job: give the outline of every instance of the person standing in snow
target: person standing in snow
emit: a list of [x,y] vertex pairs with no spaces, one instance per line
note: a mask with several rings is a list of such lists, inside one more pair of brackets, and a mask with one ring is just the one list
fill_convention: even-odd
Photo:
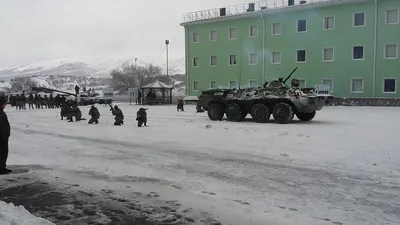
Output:
[[94,123],[97,124],[99,123],[98,118],[99,120],[100,114],[97,108],[93,105],[92,104],[90,111],[89,109],[89,114],[91,117],[91,119],[87,122],[90,124]]
[[179,99],[177,105],[177,109],[178,113],[180,110],[183,111],[184,111],[184,104],[183,99]]
[[13,172],[12,171],[6,168],[6,160],[7,162],[9,148],[8,147],[8,142],[10,135],[10,125],[6,114],[4,111],[4,109],[7,103],[7,98],[3,95],[1,95],[0,98],[0,175],[3,174],[7,174],[11,172]]
[[141,127],[143,123],[145,127],[146,125],[147,127],[147,111],[146,113],[147,107],[146,109],[144,108],[140,108],[137,113],[137,117],[136,119],[138,122],[138,127]]
[[28,103],[29,109],[34,109],[34,105],[33,107],[34,101],[34,97],[32,93],[31,92],[28,98]]

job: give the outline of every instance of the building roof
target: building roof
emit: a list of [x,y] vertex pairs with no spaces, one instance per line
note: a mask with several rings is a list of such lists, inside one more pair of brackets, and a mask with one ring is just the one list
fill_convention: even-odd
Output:
[[162,82],[158,80],[154,81],[153,83],[146,85],[142,86],[142,88],[167,88],[172,89],[173,87]]
[[[330,6],[333,5],[350,4],[362,2],[375,1],[373,0],[306,0],[301,4],[302,0],[295,0],[295,4],[290,6],[288,4],[288,0],[265,0],[260,2],[248,3],[224,7],[213,9],[206,10],[193,12],[184,14],[184,22],[180,24],[182,26],[194,24],[208,23],[217,21],[237,19],[245,17],[250,17],[259,16],[260,14],[269,13],[289,11],[295,11],[313,8]],[[225,8],[225,15],[221,15],[220,12],[221,8]],[[254,4],[252,8],[250,4]]]

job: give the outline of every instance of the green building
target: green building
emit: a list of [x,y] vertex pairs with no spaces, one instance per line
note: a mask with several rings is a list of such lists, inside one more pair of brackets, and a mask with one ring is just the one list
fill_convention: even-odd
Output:
[[310,0],[306,1],[267,0],[257,3],[252,3],[190,13],[184,15],[185,36],[187,85],[187,96],[198,96],[202,90],[210,88],[260,87],[265,81],[287,76],[296,66],[300,67],[292,77],[299,79],[302,87],[313,87],[317,85],[328,85],[332,94],[336,97],[370,97],[395,98],[399,97],[400,60],[398,54],[400,39],[400,27],[399,20],[400,0]]

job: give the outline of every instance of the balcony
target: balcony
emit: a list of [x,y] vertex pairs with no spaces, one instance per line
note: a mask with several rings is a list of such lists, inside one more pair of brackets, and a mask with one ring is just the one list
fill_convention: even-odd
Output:
[[260,2],[242,4],[219,8],[200,11],[184,14],[184,23],[187,23],[204,20],[215,19],[243,15],[258,12],[270,11],[283,9],[303,7],[308,5],[308,7],[323,4],[346,2],[356,2],[360,0],[294,0],[292,4],[287,3],[292,1],[290,0],[265,0]]

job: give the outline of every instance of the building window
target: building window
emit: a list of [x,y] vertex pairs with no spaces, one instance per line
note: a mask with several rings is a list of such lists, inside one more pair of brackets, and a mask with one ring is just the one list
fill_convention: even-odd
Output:
[[193,67],[198,67],[199,65],[199,57],[194,57],[193,60]]
[[210,41],[216,41],[217,39],[217,31],[216,30],[212,30],[211,32],[210,30]]
[[330,87],[329,88],[330,93],[333,93],[333,79],[323,79],[322,81],[322,85],[326,85]]
[[235,55],[230,55],[229,58],[229,65],[232,65],[230,66],[235,65],[237,64],[237,56]]
[[386,78],[384,79],[383,88],[384,89],[383,92],[386,93],[396,93],[396,79],[394,78]]
[[306,80],[302,79],[297,80],[299,81],[299,88],[305,88],[306,86]]
[[272,35],[280,35],[282,31],[281,23],[273,23],[272,26]]
[[194,81],[193,84],[193,91],[199,91],[199,82],[198,81]]
[[256,80],[249,80],[249,85],[251,88],[258,87],[258,81]]
[[353,46],[352,53],[352,58],[355,60],[360,60],[364,59],[364,47],[362,46]]
[[351,92],[354,93],[362,93],[363,91],[363,79],[358,78],[356,79],[351,79]]
[[235,28],[230,28],[229,31],[229,39],[236,39],[237,37],[237,29]]
[[306,62],[306,50],[298,50],[297,53],[297,62]]
[[217,81],[210,81],[210,88],[214,88],[212,89],[217,88]]
[[334,49],[332,48],[324,48],[323,51],[323,61],[334,61]]
[[399,10],[397,9],[392,9],[390,10],[386,10],[386,24],[398,24],[399,22]]
[[249,54],[249,64],[252,65],[257,65],[258,63],[258,54],[256,53],[253,53]]
[[365,26],[365,13],[355,13],[353,19],[353,25],[354,27]]
[[192,36],[192,42],[194,43],[198,43],[199,41],[199,34],[197,33],[193,33]]
[[398,48],[397,44],[386,44],[385,47],[384,51],[385,53],[385,59],[397,59],[398,52]]
[[210,66],[213,67],[217,66],[217,57],[215,56],[211,56],[210,59]]
[[229,87],[230,89],[234,89],[237,88],[237,82],[235,81],[229,81]]
[[280,64],[281,62],[281,52],[272,52],[272,64]]
[[307,21],[305,20],[298,20],[297,23],[297,31],[300,32],[305,32],[307,29]]
[[256,26],[250,26],[250,37],[257,37],[258,35],[258,27]]
[[330,30],[334,29],[335,25],[335,17],[333,16],[327,16],[329,17],[325,17],[324,20],[324,29],[326,30]]

